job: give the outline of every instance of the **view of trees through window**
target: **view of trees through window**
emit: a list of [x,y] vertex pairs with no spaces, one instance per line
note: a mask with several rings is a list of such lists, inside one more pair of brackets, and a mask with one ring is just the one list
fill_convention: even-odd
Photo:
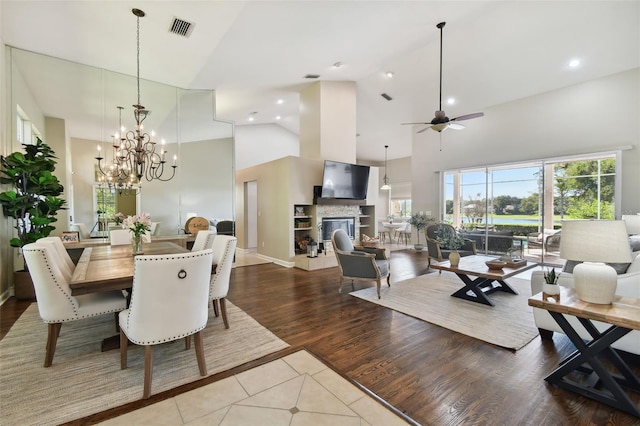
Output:
[[583,219],[615,219],[615,206],[616,158],[615,154],[572,159],[534,162],[519,164],[445,172],[443,194],[443,216],[445,221],[467,230],[511,231],[516,239],[529,242],[531,234],[560,231],[562,220]]

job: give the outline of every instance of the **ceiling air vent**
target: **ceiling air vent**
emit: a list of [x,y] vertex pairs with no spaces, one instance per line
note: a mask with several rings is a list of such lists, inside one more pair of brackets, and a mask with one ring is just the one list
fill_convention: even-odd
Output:
[[387,94],[386,93],[382,93],[381,96],[388,101],[391,101],[393,98]]
[[169,30],[172,33],[185,37],[189,37],[193,29],[194,24],[180,19],[175,17],[174,17]]
[[320,75],[314,74],[307,74],[303,77],[306,79],[316,79],[320,77]]

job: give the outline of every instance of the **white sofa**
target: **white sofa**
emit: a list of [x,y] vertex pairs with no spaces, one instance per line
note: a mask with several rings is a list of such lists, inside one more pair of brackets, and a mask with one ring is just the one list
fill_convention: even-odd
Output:
[[[638,298],[640,298],[640,252],[634,252],[635,258],[624,274],[618,275],[618,281],[616,294]],[[560,332],[564,332],[547,311],[539,308],[533,308],[533,313],[536,325],[540,332],[542,338],[551,338],[553,331]],[[632,353],[640,355],[640,330],[634,330],[613,344],[612,347]],[[532,294],[536,294],[542,291],[544,280],[544,271],[533,271],[531,278],[531,288]],[[585,340],[590,340],[590,336],[575,317],[567,316],[570,323]],[[574,287],[573,277],[571,273],[561,272],[557,284],[567,287]],[[602,331],[609,327],[608,325],[600,322],[594,322],[597,328]]]

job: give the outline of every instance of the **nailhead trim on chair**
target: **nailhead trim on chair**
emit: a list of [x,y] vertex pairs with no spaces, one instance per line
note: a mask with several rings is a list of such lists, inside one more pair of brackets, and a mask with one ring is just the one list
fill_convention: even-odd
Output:
[[127,336],[129,340],[135,344],[140,345],[153,345],[162,343],[175,341],[192,335],[199,331],[203,330],[207,326],[195,329],[186,333],[181,334],[177,336],[173,336],[165,339],[160,340],[144,341],[137,341],[132,339]]
[[[184,259],[200,257],[208,255],[199,251],[197,252],[190,252],[188,257],[182,256],[176,256],[168,255],[151,259],[137,258],[134,262],[134,277],[137,263],[139,262],[156,261],[170,259]],[[135,341],[127,336],[128,339],[132,342],[139,345],[148,345],[162,343],[177,340],[181,338],[189,336],[203,329],[204,327],[190,332],[189,334],[185,334],[174,338],[170,338],[158,341],[144,342]],[[129,319],[132,312],[132,308],[129,308],[127,314],[126,323],[128,329],[129,325]],[[132,301],[135,293],[135,285],[132,285],[131,294],[131,299]]]
[[75,317],[67,318],[63,318],[52,320],[43,320],[44,323],[61,323],[75,321],[81,319],[88,318],[105,314],[120,311],[117,309],[107,310],[93,313],[89,315],[80,315],[74,302],[74,298],[62,288],[55,274],[53,273],[51,264],[50,264],[43,248],[33,248],[25,250],[35,252],[41,255],[58,290],[64,294],[66,298],[72,306],[73,312],[75,313]]

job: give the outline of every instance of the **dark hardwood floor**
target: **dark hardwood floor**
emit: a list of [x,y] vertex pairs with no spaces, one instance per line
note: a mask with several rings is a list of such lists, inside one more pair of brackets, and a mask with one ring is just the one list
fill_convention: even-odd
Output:
[[[608,406],[546,384],[544,377],[556,367],[559,360],[575,349],[565,336],[556,334],[553,341],[543,341],[538,337],[516,353],[436,326],[350,296],[348,284],[343,294],[338,294],[338,268],[310,272],[267,264],[233,269],[228,300],[248,313],[295,349],[305,348],[345,376],[358,383],[418,423],[425,425],[461,424],[546,425],[638,425],[640,420]],[[392,252],[392,283],[426,273],[427,269],[427,255],[411,250]],[[11,299],[0,308],[0,332],[2,337],[29,304]],[[130,404],[75,423],[88,424],[126,412],[176,394],[180,389]],[[639,358],[632,357],[635,373],[640,374]],[[370,284],[356,283],[356,289]],[[640,403],[640,395],[634,395],[635,401]],[[251,363],[240,368],[246,369],[255,365]]]

